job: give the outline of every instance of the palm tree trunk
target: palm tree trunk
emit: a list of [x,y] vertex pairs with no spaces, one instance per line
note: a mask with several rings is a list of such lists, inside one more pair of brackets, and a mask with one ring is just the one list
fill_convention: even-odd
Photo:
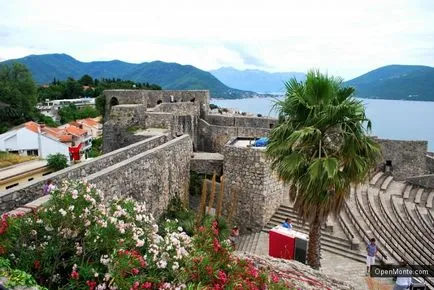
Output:
[[309,237],[308,248],[307,259],[308,265],[315,269],[319,269],[321,265],[320,264],[320,254],[321,226],[321,222],[319,217],[317,213],[312,223],[310,223]]

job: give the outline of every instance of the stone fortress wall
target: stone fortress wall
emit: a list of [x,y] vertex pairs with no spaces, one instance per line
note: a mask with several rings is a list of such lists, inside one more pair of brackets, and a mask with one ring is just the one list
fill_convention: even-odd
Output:
[[[133,90],[109,90],[104,92],[106,99],[106,121],[104,125],[104,149],[105,155],[89,162],[76,165],[48,176],[44,180],[31,182],[27,186],[15,188],[0,194],[0,213],[10,210],[33,200],[40,194],[43,182],[50,177],[57,182],[65,178],[77,178],[85,176],[109,194],[118,194],[132,196],[140,200],[146,200],[157,214],[162,211],[171,196],[180,193],[189,181],[189,173],[194,151],[222,153],[223,161],[215,157],[209,157],[210,166],[206,166],[207,158],[192,162],[193,166],[222,172],[228,182],[225,189],[226,209],[233,189],[240,193],[237,200],[238,210],[234,220],[241,226],[243,231],[258,231],[264,226],[287,194],[284,186],[277,181],[261,151],[253,148],[240,148],[234,145],[231,139],[237,137],[250,139],[265,136],[276,123],[277,119],[260,117],[232,116],[216,114],[209,114],[209,91],[155,91]],[[396,179],[404,179],[412,176],[426,174],[430,172],[426,148],[428,143],[419,141],[403,141],[379,139],[385,159],[379,164],[384,167],[386,161],[392,161],[392,173]],[[150,137],[146,131],[158,130],[165,133],[156,137]]]
[[53,180],[53,183],[58,185],[64,179],[74,179],[83,178],[99,172],[104,169],[115,165],[120,162],[127,160],[141,153],[160,146],[168,141],[168,135],[162,135],[158,136],[154,136],[115,151],[105,154],[87,162],[74,165],[46,176],[42,179],[32,181],[21,186],[15,187],[0,193],[0,213],[9,211],[23,205],[36,199],[42,195],[43,184],[49,179]]
[[403,180],[411,176],[423,175],[429,173],[426,164],[427,141],[407,141],[397,140],[377,139],[377,141],[381,146],[383,158],[380,164],[385,165],[388,160],[392,162],[392,167],[393,175],[396,180]]
[[236,215],[234,219],[242,232],[257,232],[261,231],[284,200],[284,197],[288,195],[288,191],[270,167],[270,163],[266,158],[263,149],[251,147],[237,147],[236,143],[239,138],[232,138],[224,147],[223,151],[224,159],[223,169],[225,180],[225,197],[226,204],[223,208],[230,208],[231,204],[227,204],[234,193],[237,197]]
[[426,166],[429,173],[434,174],[434,153],[430,152],[427,152],[426,157]]

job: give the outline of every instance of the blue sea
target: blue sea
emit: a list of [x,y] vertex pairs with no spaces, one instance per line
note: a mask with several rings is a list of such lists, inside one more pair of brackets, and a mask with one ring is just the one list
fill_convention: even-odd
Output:
[[[365,105],[368,118],[372,120],[372,135],[387,139],[410,140],[428,140],[428,150],[434,152],[434,102],[408,101],[394,100],[362,99],[362,101]],[[220,99],[212,99],[210,103],[216,104],[220,107],[235,108],[241,111],[264,115],[265,116],[276,116],[276,112],[272,110],[273,105],[276,99],[274,98],[251,98],[247,99],[238,99],[234,100]]]

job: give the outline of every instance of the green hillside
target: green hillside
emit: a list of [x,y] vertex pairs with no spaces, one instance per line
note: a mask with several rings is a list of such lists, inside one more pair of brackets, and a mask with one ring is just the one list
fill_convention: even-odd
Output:
[[233,99],[237,98],[254,97],[259,96],[257,93],[239,90],[230,88],[221,82],[210,73],[199,69],[190,65],[182,65],[175,63],[167,63],[159,61],[137,64],[128,63],[117,60],[109,61],[81,62],[65,54],[48,54],[46,55],[31,55],[23,58],[1,62],[7,64],[13,62],[18,62],[27,66],[32,73],[34,80],[39,84],[46,84],[52,82],[55,77],[58,80],[64,80],[68,77],[72,77],[76,79],[86,74],[90,75],[95,78],[117,78],[139,82],[144,82],[155,83],[159,85],[164,89],[203,89],[210,90],[212,98],[229,98]]
[[355,87],[356,89],[357,96],[363,98],[390,99],[428,101],[434,101],[434,68],[426,66],[396,65],[391,65],[376,69],[352,80],[346,82],[347,85]]

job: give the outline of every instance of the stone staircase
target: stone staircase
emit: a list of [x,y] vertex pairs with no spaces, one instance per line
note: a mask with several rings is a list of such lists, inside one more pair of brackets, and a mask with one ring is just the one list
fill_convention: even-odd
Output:
[[255,254],[257,253],[257,250],[261,233],[253,233],[251,234],[241,235],[239,240],[239,244],[237,250],[238,251],[242,251]]
[[[322,227],[321,244],[321,248],[325,251],[351,259],[358,262],[365,263],[366,259],[364,255],[358,252],[360,251],[354,249],[354,244],[350,241],[348,239],[336,236],[333,232],[333,228],[337,226],[335,223],[332,227],[330,224]],[[273,215],[268,224],[264,227],[263,232],[268,233],[270,229],[281,224],[287,217],[291,219],[293,225],[293,229],[300,232],[307,234],[309,233],[309,226],[307,223],[303,223],[294,209],[289,206],[285,205],[281,205],[274,215]]]

